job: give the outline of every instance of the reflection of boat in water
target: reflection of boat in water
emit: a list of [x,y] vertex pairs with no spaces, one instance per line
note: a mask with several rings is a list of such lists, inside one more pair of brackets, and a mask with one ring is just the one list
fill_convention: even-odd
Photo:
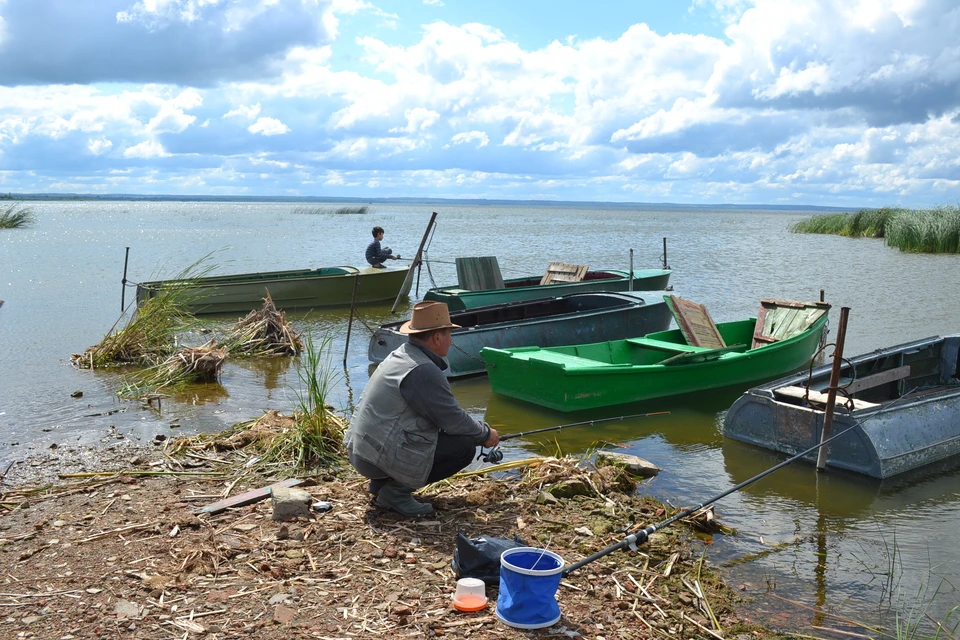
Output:
[[[827,466],[879,478],[888,478],[960,454],[960,372],[958,366],[959,335],[942,338],[933,337],[879,350],[843,361],[840,386],[846,393],[837,397],[832,433],[837,434],[856,425],[854,430],[828,445]],[[794,456],[821,440],[831,366],[824,367],[777,380],[751,389],[735,402],[725,416],[724,436]],[[812,452],[808,459],[815,460],[818,453]]]
[[[521,438],[522,441],[544,443],[560,442],[564,454],[581,453],[595,447],[599,442],[628,443],[654,435],[669,446],[682,450],[719,446],[721,439],[716,423],[716,413],[728,406],[741,393],[742,387],[721,392],[671,397],[661,400],[579,412],[573,414],[550,410],[490,392],[485,386],[486,404],[484,419],[503,435],[575,422],[602,420],[606,422]],[[455,393],[463,404],[465,381],[452,384]],[[628,417],[666,411],[670,414],[639,418]],[[465,397],[481,397],[478,390]],[[609,420],[624,415],[624,420]]]
[[[938,503],[949,504],[955,502],[960,492],[960,459],[954,458],[884,480],[867,477],[860,474],[842,472],[819,474],[809,465],[788,465],[761,482],[744,488],[741,492],[758,498],[773,497],[784,499],[817,508],[821,515],[855,518],[871,511],[880,513],[909,511],[924,503]],[[732,484],[738,484],[781,462],[784,457],[725,437],[722,446],[725,470]]]

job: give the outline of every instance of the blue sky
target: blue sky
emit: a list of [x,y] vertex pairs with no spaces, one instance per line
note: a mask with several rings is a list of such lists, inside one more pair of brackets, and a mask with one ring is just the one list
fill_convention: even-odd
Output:
[[956,0],[721,0],[653,1],[263,0],[0,0],[0,192],[97,193],[351,197],[428,197],[701,203],[752,203],[860,206],[956,204],[960,196],[960,7]]

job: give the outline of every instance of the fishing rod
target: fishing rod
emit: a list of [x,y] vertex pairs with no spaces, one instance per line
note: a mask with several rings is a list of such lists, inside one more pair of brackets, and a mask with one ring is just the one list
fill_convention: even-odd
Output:
[[562,571],[562,575],[566,577],[572,572],[617,550],[627,548],[637,551],[638,545],[646,543],[651,535],[657,531],[681,519],[689,516],[706,506],[710,505],[731,494],[800,459],[861,426],[859,422],[790,458],[724,491],[696,506],[688,508],[657,524],[648,526],[640,531],[629,535],[622,540],[578,562],[571,564]]
[[[499,437],[500,442],[528,435],[550,431],[561,430],[566,428],[578,426],[591,425],[604,422],[637,418],[643,418],[660,415],[669,415],[670,411],[660,411],[641,414],[635,414],[606,418],[589,420],[561,425],[554,426],[506,435]],[[482,447],[476,459],[495,464],[503,460],[503,454],[496,445],[488,451],[484,451]]]

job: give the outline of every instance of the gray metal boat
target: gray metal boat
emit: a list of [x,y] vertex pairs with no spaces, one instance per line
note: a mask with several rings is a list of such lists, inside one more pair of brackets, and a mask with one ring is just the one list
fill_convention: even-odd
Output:
[[[828,445],[827,467],[885,479],[960,455],[960,372],[957,367],[960,338],[958,334],[944,337],[932,337],[887,348],[844,360],[836,403],[832,435],[857,425],[852,431]],[[820,442],[831,366],[823,366],[750,389],[730,407],[724,418],[723,432],[726,437],[790,455],[794,455]],[[815,463],[817,455],[815,451],[808,458]]]
[[[449,378],[486,374],[486,367],[479,354],[483,347],[549,346],[570,345],[621,339],[668,329],[673,317],[663,298],[665,291],[645,291],[641,292],[609,292],[581,293],[480,307],[451,314],[451,320],[462,327],[453,331],[453,345],[447,357],[449,366],[446,372]],[[383,324],[369,340],[368,355],[370,361],[379,363],[393,350],[405,342],[407,337],[398,331],[403,322]]]

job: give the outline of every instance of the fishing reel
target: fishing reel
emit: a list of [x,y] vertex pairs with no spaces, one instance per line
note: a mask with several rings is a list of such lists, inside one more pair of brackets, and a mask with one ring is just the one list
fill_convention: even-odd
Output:
[[496,446],[485,451],[483,447],[481,447],[477,457],[477,460],[493,464],[497,464],[503,460],[503,452]]

